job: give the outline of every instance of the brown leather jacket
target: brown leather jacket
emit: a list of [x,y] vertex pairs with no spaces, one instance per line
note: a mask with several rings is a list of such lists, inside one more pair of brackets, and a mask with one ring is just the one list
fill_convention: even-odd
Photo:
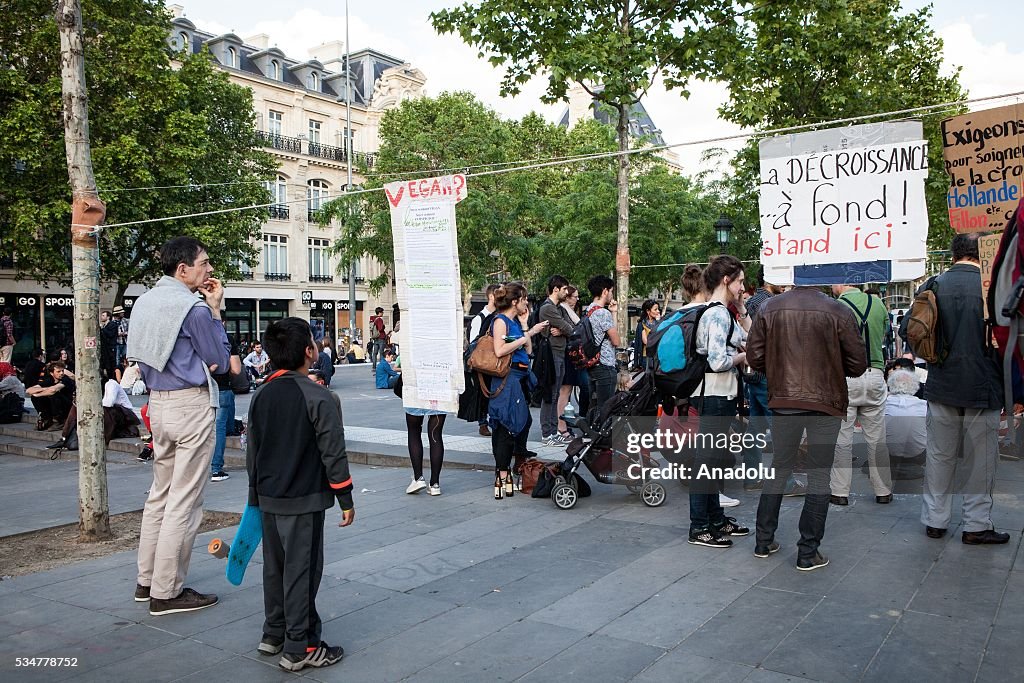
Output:
[[847,377],[861,376],[867,368],[864,346],[852,311],[814,288],[798,287],[786,293],[772,297],[763,304],[749,334],[746,360],[751,369],[767,373],[769,408],[820,412],[835,416],[845,416],[848,403]]

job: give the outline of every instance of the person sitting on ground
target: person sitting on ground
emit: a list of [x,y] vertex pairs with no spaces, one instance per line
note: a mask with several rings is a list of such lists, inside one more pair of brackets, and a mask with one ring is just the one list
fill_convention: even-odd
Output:
[[887,381],[888,393],[885,405],[885,423],[886,441],[892,462],[893,479],[914,479],[924,475],[921,466],[926,460],[927,434],[926,426],[927,414],[927,402],[918,396],[920,383],[913,371],[897,367],[891,372]]
[[383,358],[386,362],[377,364],[376,375],[376,389],[393,389],[400,375],[392,366],[396,356],[392,350],[386,349],[383,354]]
[[12,423],[19,422],[23,413],[25,395],[25,387],[18,378],[14,366],[6,362],[0,362],[0,423]]
[[141,372],[136,362],[131,362],[126,368],[122,376],[120,384],[123,389],[133,395],[142,395],[148,392],[141,375]]
[[358,341],[353,341],[346,356],[350,364],[359,363],[364,363],[366,355],[365,351]]
[[261,343],[257,341],[253,345],[253,350],[244,358],[243,363],[252,380],[257,380],[266,376],[270,366],[270,360]]
[[34,348],[31,357],[23,369],[23,374],[24,384],[26,389],[38,385],[44,373],[45,363],[45,354],[42,348]]
[[[128,396],[117,380],[104,373],[107,378],[104,384],[104,393],[101,403],[103,411],[104,437],[106,447],[113,438],[138,438],[140,434],[138,427],[140,423]],[[77,405],[73,404],[64,422],[60,439],[46,448],[50,449],[78,450],[77,425]]]
[[316,373],[322,381],[323,385],[329,387],[334,373],[334,366],[325,344],[322,342],[317,342],[318,348],[318,359],[311,369],[311,374]]
[[38,385],[32,387],[26,391],[39,415],[36,425],[37,430],[44,431],[56,423],[62,424],[66,419],[73,404],[76,387],[73,377],[67,372],[63,363],[59,361],[55,361],[48,364],[45,369],[44,376]]

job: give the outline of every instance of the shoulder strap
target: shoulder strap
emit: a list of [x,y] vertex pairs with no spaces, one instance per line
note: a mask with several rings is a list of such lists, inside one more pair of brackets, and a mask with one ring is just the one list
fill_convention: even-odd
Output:
[[866,356],[866,361],[870,366],[871,360],[870,331],[868,324],[868,315],[871,309],[872,297],[869,293],[867,296],[867,304],[864,312],[862,312],[850,301],[844,297],[839,297],[839,301],[845,303],[855,314],[860,321],[859,327],[859,331],[864,341]]

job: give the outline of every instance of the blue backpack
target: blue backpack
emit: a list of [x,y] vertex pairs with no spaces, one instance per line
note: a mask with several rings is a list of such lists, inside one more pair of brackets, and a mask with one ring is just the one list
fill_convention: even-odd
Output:
[[[723,305],[717,301],[707,304],[683,309],[661,319],[654,329],[648,333],[648,368],[652,375],[659,394],[687,400],[702,383],[705,375],[710,369],[706,356],[696,352],[696,332],[700,319],[706,311],[713,307]],[[729,339],[732,335],[734,322],[730,316]]]

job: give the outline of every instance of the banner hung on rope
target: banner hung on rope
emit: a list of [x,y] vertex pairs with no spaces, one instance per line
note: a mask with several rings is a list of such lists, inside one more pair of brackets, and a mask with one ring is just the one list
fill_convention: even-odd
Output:
[[780,285],[800,284],[815,285],[913,280],[924,274],[928,220],[924,186],[928,171],[928,149],[919,121],[860,125],[768,138],[759,142],[760,164],[759,208],[761,233],[761,259],[767,281]]
[[1024,190],[1024,105],[1015,104],[971,113],[943,120],[941,127],[945,168],[951,179],[947,197],[950,225],[957,232],[983,232],[1002,231],[1012,215]]
[[403,406],[409,408],[425,408],[457,413],[459,395],[465,388],[462,359],[463,315],[455,207],[466,195],[466,178],[462,174],[391,183],[384,187],[390,205],[394,251],[396,288],[402,324],[399,333],[403,380]]

